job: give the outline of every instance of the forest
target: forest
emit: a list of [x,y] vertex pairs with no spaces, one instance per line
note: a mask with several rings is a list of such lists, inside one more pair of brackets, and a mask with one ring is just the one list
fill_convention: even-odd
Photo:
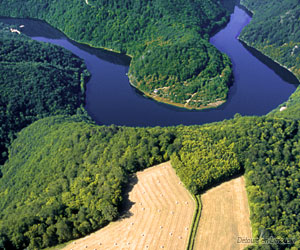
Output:
[[175,141],[174,128],[135,128],[111,126],[98,126],[92,123],[87,117],[80,115],[74,116],[57,116],[42,119],[30,125],[19,133],[18,137],[12,144],[9,151],[9,159],[3,167],[3,176],[0,180],[0,249],[40,249],[86,235],[102,227],[117,217],[122,196],[122,189],[131,174],[167,160],[172,153],[180,145]]
[[25,17],[38,18],[46,21],[54,27],[59,29],[72,39],[96,47],[101,47],[128,54],[132,57],[129,73],[131,84],[152,98],[161,97],[170,103],[185,104],[191,108],[205,108],[208,104],[226,100],[229,86],[232,81],[231,63],[228,57],[217,50],[209,44],[209,36],[228,21],[229,12],[224,9],[217,0],[184,0],[168,1],[153,0],[149,1],[123,0],[89,0],[87,4],[84,0],[58,1],[48,0],[44,1],[32,0],[21,1],[17,0],[3,0],[0,9],[0,16]]
[[0,23],[0,153],[0,163],[3,163],[7,156],[7,148],[11,141],[20,130],[40,118],[57,114],[74,114],[79,107],[84,103],[84,85],[89,75],[82,60],[64,49],[53,45],[40,43],[29,38],[24,35],[10,32],[10,27]]
[[[300,101],[298,89],[283,106],[288,108],[281,113],[279,107],[267,115],[260,117],[243,117],[237,113],[233,119],[199,126],[136,128],[117,126],[97,126],[80,107],[83,101],[83,86],[88,74],[82,61],[70,53],[58,47],[33,41],[22,35],[12,34],[7,26],[0,24],[0,54],[1,141],[6,140],[2,147],[8,147],[7,161],[1,166],[0,189],[0,249],[40,249],[83,236],[100,228],[118,217],[126,185],[130,177],[138,171],[170,159],[177,174],[192,194],[200,194],[212,186],[241,174],[245,175],[250,208],[253,237],[259,239],[258,244],[252,245],[247,249],[300,249],[300,168],[300,125],[299,120]],[[135,70],[133,60],[140,67],[148,67],[140,61],[147,52],[150,59],[158,62],[168,57],[177,64],[174,54],[180,54],[184,62],[189,63],[188,57],[192,57],[196,66],[191,65],[187,70],[180,69],[179,81],[193,75],[200,66],[204,80],[213,76],[207,66],[210,59],[187,48],[193,44],[194,33],[190,31],[195,23],[206,25],[204,29],[195,31],[202,39],[198,45],[214,58],[219,58],[220,62],[210,66],[224,71],[222,76],[230,77],[230,61],[205,42],[206,36],[222,23],[214,24],[208,20],[217,20],[225,14],[209,1],[203,3],[202,9],[187,8],[184,15],[177,12],[187,7],[179,0],[172,6],[168,6],[168,2],[150,1],[146,4],[139,1],[125,1],[126,8],[169,20],[176,27],[180,21],[187,37],[172,38],[172,24],[160,32],[169,33],[170,40],[164,40],[163,34],[153,28],[159,23],[131,20],[136,26],[125,29],[124,40],[130,37],[126,32],[134,27],[143,31],[140,36],[132,34],[131,38],[122,42],[123,52],[133,55],[131,69]],[[105,6],[114,6],[109,14],[120,20],[120,16],[125,16],[118,1],[89,1],[91,8],[83,1],[77,3],[78,8],[63,9],[72,2],[50,1],[31,1],[37,4],[30,9],[29,1],[24,2],[12,1],[8,8],[0,8],[1,14],[39,17],[60,28],[69,35],[75,37],[81,32],[87,36],[92,34],[82,30],[87,26],[73,26],[78,22],[83,22],[88,20],[73,20],[79,11],[98,11]],[[264,1],[244,0],[251,10],[264,8],[269,23],[288,9],[279,8],[277,12]],[[90,41],[100,42],[97,46],[106,46],[117,50],[118,36],[96,40],[97,34]],[[190,18],[188,23],[185,17],[204,10],[205,3],[211,3],[211,9],[206,10],[207,15],[198,20]],[[163,76],[160,66],[151,73],[158,71],[153,79],[158,82]],[[138,84],[152,90],[146,80]],[[256,19],[254,10],[254,25],[261,25],[262,20]],[[181,45],[186,46],[187,59],[180,49]],[[277,244],[265,243],[270,238],[277,239]],[[162,12],[152,10],[154,5],[162,8]],[[287,6],[294,6],[295,1],[287,0]],[[264,33],[260,41],[266,41],[268,33]],[[113,22],[122,30],[124,23]],[[188,5],[201,3],[201,1],[188,1]],[[281,2],[273,1],[275,6],[280,7]],[[146,43],[137,43],[141,36]],[[175,12],[179,21],[173,21]],[[293,67],[297,67],[296,61],[291,61]],[[172,51],[169,56],[164,49]],[[160,51],[155,57],[154,49]],[[107,16],[99,15],[98,20]],[[172,74],[173,67],[167,73]],[[96,25],[91,20],[89,25]]]
[[[187,188],[194,194],[199,194],[216,184],[240,174],[245,174],[252,223],[253,237],[262,237],[261,241],[272,237],[278,239],[291,239],[288,245],[284,245],[285,249],[300,249],[300,224],[299,220],[300,188],[299,184],[300,126],[299,121],[266,117],[243,117],[237,115],[231,120],[199,126],[188,126],[144,128],[136,128],[113,126],[96,126],[88,117],[81,115],[59,116],[45,118],[34,123],[21,131],[13,142],[9,150],[9,159],[2,168],[3,176],[0,180],[0,246],[6,249],[40,249],[83,236],[107,224],[118,216],[124,188],[130,176],[140,170],[171,159],[172,165]],[[277,244],[268,244],[265,249],[283,249]],[[259,249],[260,245],[255,245],[250,249]]]
[[241,0],[241,4],[242,4],[254,13],[252,21],[241,33],[240,38],[242,40],[252,47],[257,49],[274,60],[277,61],[295,74],[295,76],[300,80],[300,5],[298,0],[289,0],[281,1],[273,0],[267,1],[245,0]]

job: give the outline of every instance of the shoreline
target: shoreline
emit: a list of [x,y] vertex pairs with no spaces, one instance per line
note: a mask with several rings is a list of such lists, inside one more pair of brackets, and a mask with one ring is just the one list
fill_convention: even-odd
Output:
[[227,99],[225,100],[221,100],[211,103],[207,104],[207,106],[196,107],[190,106],[186,106],[186,104],[178,103],[173,102],[165,98],[161,97],[145,92],[138,88],[133,84],[131,79],[133,76],[129,74],[128,75],[129,84],[137,90],[146,97],[155,101],[159,103],[161,103],[175,107],[190,110],[198,110],[196,111],[203,110],[217,108],[225,103],[226,103]]
[[242,39],[239,35],[238,40],[241,42],[245,44],[249,47],[255,50],[265,56],[269,59],[275,63],[279,66],[287,70],[292,74],[293,74],[293,77],[294,75],[296,79],[298,79],[300,85],[300,78],[298,78],[292,70],[284,65],[280,63],[280,62],[266,54],[261,50],[257,48],[250,45],[247,41],[243,39]]
[[[277,64],[281,67],[285,68],[287,70],[291,73],[298,79],[300,85],[300,77],[298,78],[291,69],[282,64],[278,61],[275,59],[271,57],[267,54],[265,53],[261,50],[249,44],[249,42],[241,38],[239,33],[239,36],[237,38],[240,42],[244,43],[249,47],[259,52]],[[243,4],[243,2],[242,0],[239,4],[240,8],[241,7],[249,13],[251,13],[251,17],[252,16],[256,13]]]
[[148,97],[160,103],[162,103],[177,107],[186,109],[191,110],[202,110],[216,108],[220,106],[226,102],[225,100],[221,101],[217,101],[212,103],[207,104],[207,106],[205,106],[195,107],[184,104],[179,103],[175,103],[165,98],[157,96],[152,95],[147,93],[140,90],[146,97]]
[[[141,93],[146,97],[151,99],[159,103],[161,103],[175,107],[184,109],[192,111],[197,109],[197,111],[217,108],[221,106],[227,102],[228,97],[227,96],[226,100],[218,101],[211,103],[207,104],[207,106],[195,107],[190,106],[186,106],[186,104],[176,103],[169,100],[168,99],[152,95],[143,91],[133,84],[129,76],[129,71],[131,64],[130,62],[129,67],[127,74],[128,74],[129,84]],[[129,56],[132,62],[133,55],[126,53],[122,53],[119,51],[110,48],[104,47],[98,47],[91,44],[87,42],[79,41],[78,39],[78,41],[72,38],[66,33],[60,29],[56,28],[57,29],[65,35],[69,39],[77,43],[83,44],[95,49],[101,49],[121,55],[124,55]],[[239,33],[239,35],[237,38],[239,41],[244,43],[251,48],[259,52],[271,60],[275,63],[284,68],[294,75],[299,82],[299,87],[300,85],[300,78],[297,77],[292,70],[287,67],[271,57],[260,50],[252,46],[245,40],[241,38]],[[238,6],[244,9],[252,18],[255,13],[255,12],[246,7],[241,1],[238,5]],[[45,20],[37,19],[36,20],[47,22],[46,23],[51,26],[53,26]],[[88,84],[88,80],[85,84],[85,85]],[[286,102],[288,101],[290,97],[286,100]],[[247,25],[242,28],[244,29]],[[228,24],[226,22],[225,26]],[[281,104],[279,105],[281,105],[285,103],[285,102]],[[274,109],[274,110],[278,108],[278,107]]]
[[[128,73],[127,72],[129,80],[129,84],[137,90],[146,97],[150,98],[156,102],[165,104],[180,108],[187,110],[204,110],[208,109],[217,108],[228,101],[228,95],[225,100],[221,100],[207,104],[206,106],[202,105],[198,107],[191,106],[186,103],[185,104],[173,102],[165,98],[149,93],[144,92],[132,83],[131,75],[129,74],[132,60],[130,60]],[[101,49],[105,51],[127,56],[131,59],[134,57],[132,54],[126,53],[122,53],[119,51],[109,48],[102,46],[97,46],[85,41],[77,40],[69,36],[69,34],[57,27],[52,26],[47,20],[40,19],[34,18],[16,17],[12,16],[8,17],[9,16],[1,16],[5,18],[28,19],[42,21],[61,32],[64,35],[70,40],[77,43],[88,46],[93,49]],[[242,39],[239,34],[237,38],[240,42],[244,43],[249,47],[262,54],[281,67],[287,70],[295,76],[299,83],[300,79],[296,76],[292,70],[283,65],[279,62],[268,55],[264,53],[260,50],[250,45],[246,40]],[[236,5],[242,8],[250,14],[254,15],[255,13],[246,7],[243,3],[239,3],[240,4]],[[85,84],[86,86],[89,82],[89,79]],[[244,29],[247,25],[242,28]]]

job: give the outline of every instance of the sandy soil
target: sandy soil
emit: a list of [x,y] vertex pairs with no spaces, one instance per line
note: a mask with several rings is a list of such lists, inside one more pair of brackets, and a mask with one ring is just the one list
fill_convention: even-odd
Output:
[[199,250],[204,249],[224,250],[229,249],[244,249],[248,244],[238,244],[238,237],[246,237],[250,238],[252,237],[249,208],[245,185],[244,177],[240,177],[224,183],[216,187],[209,190],[201,196],[202,204],[202,211],[199,225],[195,242],[195,249]]
[[129,199],[131,207],[126,217],[110,224],[104,228],[82,239],[75,241],[64,248],[65,250],[76,249],[135,249],[139,250],[144,249],[157,249],[182,250],[186,249],[191,224],[195,207],[195,203],[188,191],[184,187],[175,173],[169,162],[168,162],[137,173],[137,184],[135,184],[129,194]]

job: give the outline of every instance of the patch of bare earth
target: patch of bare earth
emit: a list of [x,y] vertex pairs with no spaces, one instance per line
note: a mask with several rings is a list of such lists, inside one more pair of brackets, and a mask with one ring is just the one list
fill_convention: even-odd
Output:
[[238,237],[248,238],[252,237],[249,208],[245,185],[244,177],[240,177],[224,183],[216,187],[209,190],[201,196],[202,206],[202,211],[195,242],[195,249],[199,250],[204,249],[224,250],[229,249],[244,249],[248,244],[242,244],[237,242],[241,241]]
[[139,249],[168,249],[173,250],[186,248],[194,211],[195,207],[195,203],[188,191],[184,187],[175,173],[169,162],[168,162],[137,173],[137,183],[129,194],[129,199],[132,204],[127,217],[112,223],[100,230],[86,237],[73,242],[63,249],[65,250],[76,249]]

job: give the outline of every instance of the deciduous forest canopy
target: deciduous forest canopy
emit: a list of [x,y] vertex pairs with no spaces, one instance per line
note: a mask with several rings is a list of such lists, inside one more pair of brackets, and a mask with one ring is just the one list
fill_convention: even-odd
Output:
[[[275,110],[264,117],[243,117],[236,115],[234,119],[200,126],[188,126],[144,128],[134,128],[114,126],[97,126],[86,115],[74,114],[82,99],[80,84],[82,79],[79,75],[85,72],[85,67],[78,58],[55,46],[42,45],[23,36],[11,34],[6,26],[1,26],[0,38],[1,76],[1,97],[5,105],[10,102],[12,107],[33,102],[30,113],[6,107],[1,112],[1,116],[11,118],[1,131],[3,138],[8,138],[18,130],[35,120],[53,114],[65,114],[41,119],[23,129],[9,147],[8,161],[1,167],[3,176],[0,180],[0,249],[39,249],[85,235],[103,226],[118,216],[124,188],[131,174],[143,169],[170,159],[178,175],[192,194],[199,194],[208,188],[237,174],[245,174],[251,214],[253,237],[288,239],[288,244],[255,244],[248,249],[300,249],[300,122],[300,100],[298,89],[285,104],[288,108],[282,112]],[[136,79],[140,77],[133,71],[141,67],[153,75],[152,85],[156,80],[168,82],[169,78],[160,78],[161,67],[172,76],[174,68],[181,61],[174,55],[179,54],[186,64],[191,57],[197,66],[179,70],[178,81],[195,74],[198,67],[204,67],[200,74],[210,74],[209,67],[216,67],[216,74],[230,66],[228,58],[215,50],[208,42],[208,34],[223,22],[221,16],[227,16],[215,1],[116,1],[81,1],[7,1],[0,8],[1,15],[39,17],[59,28],[73,38],[97,46],[108,47],[128,53],[133,56],[131,72]],[[290,22],[300,15],[296,0],[279,1],[275,0],[264,1],[244,0],[245,4],[254,12],[253,23],[244,31],[242,39],[291,69],[298,77],[299,57],[297,50],[284,50],[290,43],[294,49],[297,39],[297,29],[292,29],[292,34],[279,25],[282,21],[297,28],[297,23]],[[68,93],[62,101],[54,94],[61,91]],[[272,37],[268,31],[273,25],[279,31],[272,29]],[[145,79],[139,83],[146,86],[149,79]],[[22,72],[18,78],[12,72]],[[50,79],[58,85],[48,85]],[[271,40],[276,34],[280,40]],[[150,59],[145,65],[140,61]],[[265,28],[265,32],[260,33],[260,28]],[[197,40],[196,50],[192,46]],[[39,95],[45,96],[39,101]],[[12,122],[15,117],[17,124]],[[195,18],[204,13],[201,18]],[[93,14],[93,18],[86,18]]]
[[0,23],[0,150],[2,155],[0,155],[0,164],[6,157],[6,149],[10,142],[20,130],[39,118],[51,115],[60,114],[74,114],[79,107],[84,103],[84,83],[88,77],[88,73],[82,60],[63,48],[49,44],[45,44],[35,41],[24,35],[11,32],[9,26]]
[[39,249],[85,235],[103,226],[108,222],[116,218],[118,214],[118,207],[122,198],[122,189],[126,183],[129,174],[167,160],[176,147],[175,138],[172,128],[136,128],[109,126],[111,127],[99,126],[90,123],[85,116],[76,116],[72,117],[58,116],[43,119],[29,126],[20,133],[10,148],[9,159],[3,168],[3,176],[0,180],[0,248],[11,249]]
[[[263,230],[265,238],[274,237],[296,239],[285,247],[299,246],[299,181],[300,175],[299,166],[300,142],[299,121],[290,121],[276,118],[258,117],[237,117],[233,120],[202,126],[185,126],[161,128],[137,128],[96,126],[81,116],[66,117],[58,116],[43,119],[34,123],[21,132],[10,148],[8,161],[3,167],[3,176],[0,180],[0,219],[0,244],[7,248],[23,249],[27,246],[31,249],[39,249],[82,236],[103,226],[118,216],[118,208],[122,199],[122,189],[126,183],[130,174],[142,169],[167,160],[171,157],[173,167],[186,186],[192,193],[197,194],[215,184],[227,179],[236,174],[245,172],[251,212],[251,218],[254,237],[258,237]],[[275,244],[269,249],[277,249]]]

